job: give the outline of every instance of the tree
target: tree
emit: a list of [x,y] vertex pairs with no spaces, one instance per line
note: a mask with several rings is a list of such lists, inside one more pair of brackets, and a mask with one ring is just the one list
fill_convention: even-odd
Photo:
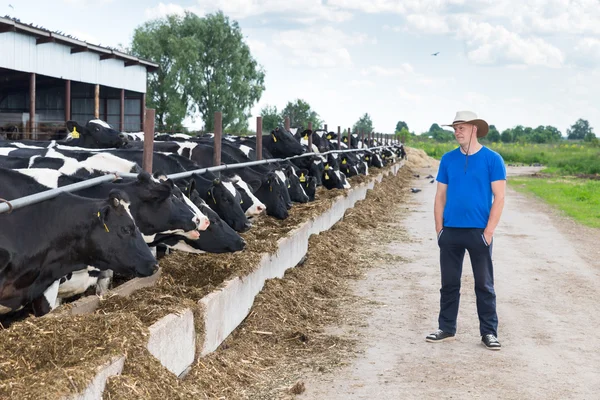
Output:
[[508,143],[512,142],[513,138],[511,129],[507,129],[503,131],[501,135],[501,141],[504,143]]
[[[182,21],[179,16],[169,16],[164,19],[147,22],[135,30],[132,45],[131,52],[139,57],[151,60],[159,64],[158,70],[154,73],[148,73],[147,90],[147,104],[156,110],[157,128],[161,130],[179,130],[183,120],[187,114],[190,103],[190,96],[186,89],[186,82],[185,71],[188,67],[189,62],[193,60],[194,43],[190,40],[181,40],[179,31]],[[192,59],[187,58],[185,54],[191,54]]]
[[579,120],[568,129],[567,130],[567,138],[570,140],[585,140],[586,135],[590,134],[595,136],[593,133],[593,129],[589,126],[589,122],[586,120],[580,118]]
[[490,142],[500,142],[501,138],[501,136],[495,125],[490,125],[488,134],[486,135],[486,139]]
[[365,134],[372,132],[373,132],[373,124],[370,115],[366,112],[353,126],[353,130],[355,133],[358,132],[365,132]]
[[429,135],[435,140],[441,142],[445,142],[453,140],[454,136],[452,132],[442,129],[437,123],[433,123],[435,124],[432,124],[428,132],[428,136]]
[[403,121],[398,121],[396,125],[395,132],[399,132],[402,131],[402,128],[405,128],[408,132],[409,130],[407,123]]
[[313,129],[320,127],[322,123],[317,113],[311,109],[310,105],[305,101],[301,99],[296,99],[295,103],[289,102],[281,112],[281,117],[282,121],[286,117],[290,117],[290,127],[299,127],[308,128],[308,121],[312,122]]
[[272,106],[266,105],[260,112],[262,119],[263,132],[270,132],[279,126],[283,124],[283,120],[277,110],[277,106]]
[[131,52],[139,56],[159,63],[159,70],[156,76],[149,74],[148,94],[150,99],[149,104],[157,109],[158,123],[176,122],[180,123],[186,115],[193,116],[199,114],[202,118],[206,130],[214,130],[214,112],[222,110],[223,120],[223,128],[229,130],[247,130],[247,120],[250,116],[250,109],[260,98],[264,89],[264,72],[251,55],[237,22],[232,22],[221,12],[200,18],[195,14],[187,12],[184,16],[169,16],[163,19],[147,22],[135,30]]

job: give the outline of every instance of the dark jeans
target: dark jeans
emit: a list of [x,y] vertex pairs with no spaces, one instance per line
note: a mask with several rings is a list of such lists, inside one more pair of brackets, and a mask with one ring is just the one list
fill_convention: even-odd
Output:
[[484,229],[476,228],[454,228],[444,227],[438,239],[438,244],[440,248],[441,288],[439,323],[439,329],[452,334],[456,334],[456,324],[459,305],[462,269],[465,251],[468,250],[471,261],[474,276],[477,310],[480,323],[480,336],[491,333],[497,336],[497,330],[498,320],[496,310],[496,297],[494,289],[493,267],[492,260],[492,244],[488,245],[483,235]]

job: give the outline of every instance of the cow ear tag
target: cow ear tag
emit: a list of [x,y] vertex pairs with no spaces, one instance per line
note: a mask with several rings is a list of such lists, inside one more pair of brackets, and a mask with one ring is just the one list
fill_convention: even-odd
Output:
[[72,138],[76,139],[81,137],[79,133],[76,129],[76,127],[73,127],[73,131],[71,133]]
[[[109,233],[109,230],[106,224],[106,223],[103,222],[103,225],[107,233],[108,231]],[[100,220],[102,221],[101,216],[101,214],[99,210],[97,214],[97,215]]]
[[342,165],[345,165],[347,162],[345,158],[343,159],[342,160]]
[[215,199],[213,194],[209,189],[208,193],[209,197],[210,195],[215,205],[217,204],[216,199]]
[[332,138],[332,135],[328,135],[325,137],[329,140],[333,139]]
[[272,135],[273,140],[276,144],[277,140],[276,137],[273,133]]
[[306,180],[305,175],[304,177],[304,173],[301,173],[300,178],[299,176],[299,181],[301,182],[305,182]]
[[329,170],[329,164],[325,164],[324,168],[325,170]]
[[325,179],[328,180],[329,178],[329,176],[326,172],[325,177]]

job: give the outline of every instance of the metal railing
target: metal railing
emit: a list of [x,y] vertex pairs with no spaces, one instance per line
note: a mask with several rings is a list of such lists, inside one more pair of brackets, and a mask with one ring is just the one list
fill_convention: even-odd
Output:
[[[75,191],[94,186],[106,182],[113,181],[120,178],[135,178],[139,174],[131,173],[108,173],[106,175],[57,188],[44,191],[20,198],[8,201],[0,198],[0,214],[7,212],[50,199],[62,193]],[[168,175],[168,178],[174,180],[185,178],[195,174],[202,174],[208,172],[216,172],[230,169],[234,169],[259,165],[278,163],[300,158],[312,156],[323,156],[334,153],[339,153],[369,151],[385,148],[398,143],[392,139],[390,144],[359,149],[346,149],[332,150],[322,153],[311,152],[285,158],[261,159],[253,161],[231,164],[217,165]],[[146,151],[145,145],[144,158],[144,169],[151,170],[151,157],[152,152]],[[150,136],[150,132],[154,133],[153,121],[154,117],[151,111],[151,118],[147,118],[148,122],[146,135]],[[220,164],[220,146],[217,146],[215,150],[219,147],[218,152],[218,160],[215,155],[214,164]],[[369,135],[368,140],[379,139]],[[309,140],[309,148],[312,147],[312,140]],[[338,135],[338,146],[342,137]],[[286,129],[288,129],[289,122],[287,120]],[[217,135],[215,135],[215,143],[217,143]],[[260,140],[260,147],[262,148],[262,140]],[[259,146],[259,142],[257,139],[257,149]],[[220,128],[220,123],[215,125]],[[364,141],[364,135],[360,138]],[[153,135],[151,141],[153,144]],[[218,140],[219,145],[222,143]]]

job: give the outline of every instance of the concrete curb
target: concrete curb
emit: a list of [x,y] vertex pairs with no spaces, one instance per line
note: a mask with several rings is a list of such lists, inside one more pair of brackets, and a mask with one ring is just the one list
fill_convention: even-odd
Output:
[[311,235],[320,233],[329,229],[342,218],[346,210],[353,207],[356,202],[365,198],[368,190],[374,187],[375,181],[381,182],[385,174],[396,174],[403,164],[396,164],[387,171],[378,175],[371,181],[351,188],[347,193],[336,198],[331,208],[311,221],[306,222],[292,232],[286,237],[279,240],[277,252],[271,255],[265,254],[256,270],[245,277],[236,277],[224,283],[222,287],[202,298],[198,303],[204,308],[204,316],[205,336],[200,355],[204,356],[214,351],[247,316],[254,302],[255,297],[261,290],[266,280],[283,276],[287,269],[294,267],[302,260],[308,249],[308,240]]
[[115,357],[107,363],[99,367],[97,374],[82,394],[80,394],[65,398],[65,400],[98,400],[103,398],[103,392],[108,378],[112,376],[120,375],[123,369],[125,361],[125,356],[118,357]]

